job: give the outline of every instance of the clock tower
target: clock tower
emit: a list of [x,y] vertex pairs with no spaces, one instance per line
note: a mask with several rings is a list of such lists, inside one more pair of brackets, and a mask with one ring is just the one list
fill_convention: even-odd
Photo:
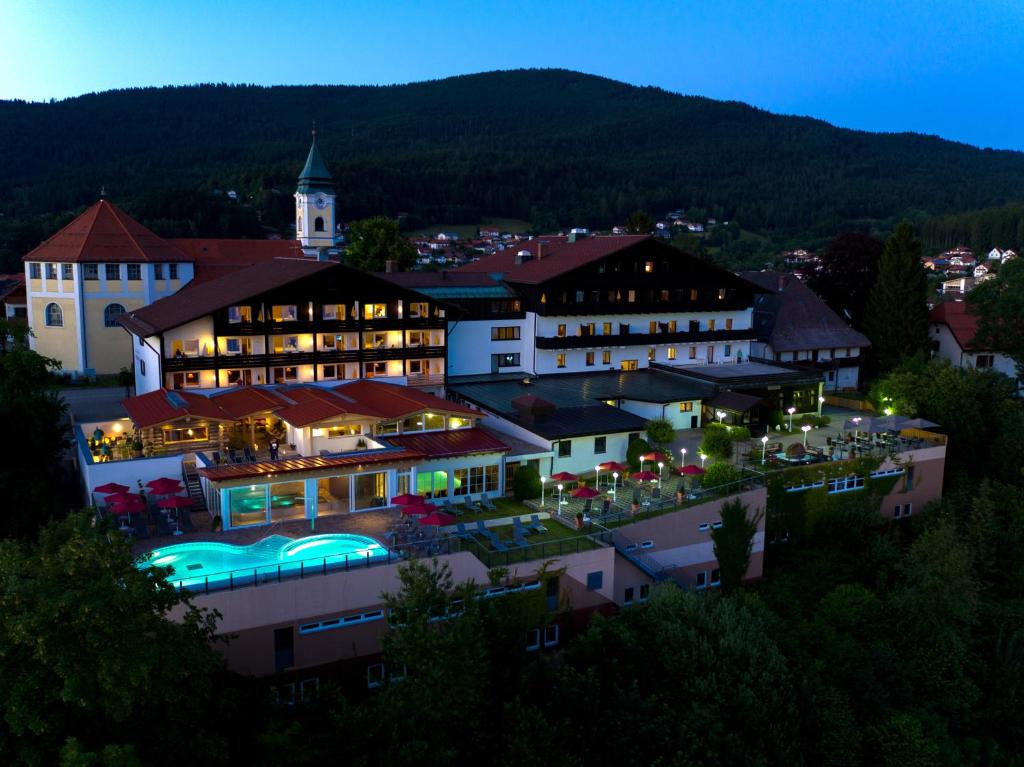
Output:
[[298,186],[295,194],[296,206],[296,236],[304,251],[309,255],[316,255],[321,249],[334,247],[336,222],[335,213],[335,190],[333,181],[320,153],[316,141],[316,131],[314,127],[313,139],[305,165],[298,179]]

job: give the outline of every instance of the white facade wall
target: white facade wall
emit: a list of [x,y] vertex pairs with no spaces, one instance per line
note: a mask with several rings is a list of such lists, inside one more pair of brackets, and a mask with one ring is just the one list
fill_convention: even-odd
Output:
[[[497,319],[491,320],[454,321],[448,322],[448,376],[487,374],[492,372],[492,355],[518,353],[520,357],[520,366],[501,367],[497,372],[532,372],[533,340],[534,336],[531,322],[525,319]],[[497,327],[519,327],[521,339],[508,341],[491,341],[491,329]]]
[[158,352],[159,346],[159,337],[153,336],[145,339],[132,335],[133,351],[133,360],[135,375],[135,389],[136,395],[141,395],[161,388],[163,384],[161,377],[161,360]]
[[[602,435],[593,435],[560,440],[553,443],[552,474],[564,471],[579,474],[594,471],[596,465],[609,461],[625,462],[629,434],[634,432],[621,432]],[[595,438],[604,436],[606,444],[604,452],[599,453],[595,451]],[[561,443],[571,442],[571,456],[559,457]]]
[[[665,404],[623,399],[620,404],[621,409],[648,420],[663,418],[670,421],[676,430],[699,428],[701,424],[701,399],[688,401],[691,411],[683,412],[680,408],[681,402],[663,403]],[[693,422],[691,418],[697,418]]]
[[1003,354],[993,354],[989,352],[971,352],[962,350],[952,332],[946,324],[932,324],[932,339],[938,341],[937,357],[948,360],[956,367],[977,368],[977,358],[979,354],[986,355],[990,354],[994,357],[992,369],[1007,376],[1020,387],[1020,383],[1017,378],[1016,366],[1013,359]]

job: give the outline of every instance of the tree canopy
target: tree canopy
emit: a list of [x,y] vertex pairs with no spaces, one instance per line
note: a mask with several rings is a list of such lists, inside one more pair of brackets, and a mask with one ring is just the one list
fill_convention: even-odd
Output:
[[416,257],[415,249],[400,233],[397,221],[381,216],[352,222],[350,226],[351,240],[345,250],[345,261],[351,265],[364,270],[374,272],[385,270],[389,261],[394,261],[400,269],[408,269],[414,265]]
[[1018,378],[1024,379],[1024,260],[1016,257],[1003,264],[994,278],[980,283],[966,297],[971,310],[978,318],[978,329],[973,343],[980,348],[1003,353],[1012,358],[1016,365]]
[[809,281],[809,285],[839,316],[844,318],[857,328],[863,327],[866,304],[877,277],[879,264],[884,245],[881,241],[870,235],[857,232],[847,232],[834,237],[820,253],[820,271],[814,273]]

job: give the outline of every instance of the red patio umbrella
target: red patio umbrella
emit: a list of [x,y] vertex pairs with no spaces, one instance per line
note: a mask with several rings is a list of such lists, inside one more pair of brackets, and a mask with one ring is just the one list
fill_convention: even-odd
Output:
[[108,505],[120,503],[128,503],[141,502],[142,500],[138,494],[126,492],[117,492],[106,496],[105,500]]
[[109,508],[112,514],[119,515],[143,512],[146,508],[145,502],[140,499],[134,502],[123,502],[112,504]]
[[568,482],[575,481],[578,479],[577,475],[567,472],[563,471],[552,475],[550,478],[552,481],[559,482]]
[[401,514],[404,516],[421,516],[429,514],[432,510],[425,504],[421,503],[414,505],[406,506],[401,509]]
[[663,452],[654,451],[653,452],[645,454],[641,457],[641,461],[645,462],[649,461],[656,462],[663,462],[667,461],[667,456]]
[[193,504],[191,497],[181,496],[172,496],[160,500],[157,505],[162,508],[169,509],[179,509],[190,508]]
[[423,496],[416,494],[405,493],[394,497],[391,500],[392,504],[403,506],[414,506],[423,502]]
[[127,486],[112,482],[108,482],[108,483],[95,487],[94,492],[105,495],[127,492],[130,488]]
[[422,517],[418,520],[421,525],[444,526],[455,524],[456,518],[452,515],[439,511],[435,511]]
[[681,475],[700,475],[705,473],[704,469],[694,464],[690,464],[680,468],[678,471]]
[[609,461],[599,465],[599,469],[603,471],[617,472],[621,473],[627,470],[628,465],[613,461]]
[[183,489],[180,481],[175,479],[164,477],[147,482],[146,485],[154,495],[168,495],[179,492]]
[[658,480],[660,476],[656,473],[648,471],[642,471],[631,475],[631,480],[641,481]]
[[570,493],[571,496],[577,498],[584,498],[584,499],[597,497],[602,493],[590,487],[579,487]]

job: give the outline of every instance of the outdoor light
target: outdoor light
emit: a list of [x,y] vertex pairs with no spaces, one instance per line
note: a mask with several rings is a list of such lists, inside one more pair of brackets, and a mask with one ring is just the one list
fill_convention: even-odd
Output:
[[722,423],[726,414],[724,411],[718,410],[715,413],[715,414],[719,421],[719,423]]
[[599,489],[599,481],[600,465],[595,465],[595,489]]
[[194,435],[193,429],[189,428],[187,431],[188,436],[191,437]]
[[563,484],[559,483],[557,486],[558,492],[558,502],[559,508],[563,504],[562,497]]
[[119,433],[122,431],[122,427],[120,423],[114,423],[112,427],[112,429],[115,433]]
[[699,456],[701,460],[701,466],[703,469],[705,461],[706,460],[708,456],[702,452],[699,455]]
[[807,439],[807,433],[811,430],[811,426],[806,424],[801,427],[801,429],[803,432],[803,445],[806,449]]
[[819,404],[823,404],[825,401],[825,400],[824,396],[820,396],[819,394],[818,400]]
[[659,488],[661,487],[662,479],[661,475],[662,475],[664,464],[663,462],[658,462],[659,474],[658,481],[657,479]]
[[547,476],[541,476],[540,480],[542,484],[541,505],[542,510],[544,506],[544,492],[545,484],[547,480]]
[[765,435],[761,438],[762,446],[762,464],[764,464],[766,459],[766,450],[769,439],[767,435]]
[[681,448],[681,457],[682,461],[681,465],[685,465],[687,449],[685,448]]
[[619,476],[618,472],[613,472],[613,501],[616,500],[617,480]]
[[792,432],[792,422],[793,414],[796,412],[796,408],[791,406],[787,411],[789,415],[789,431]]
[[889,416],[893,415],[894,410],[890,407],[886,407],[884,410],[884,415]]

